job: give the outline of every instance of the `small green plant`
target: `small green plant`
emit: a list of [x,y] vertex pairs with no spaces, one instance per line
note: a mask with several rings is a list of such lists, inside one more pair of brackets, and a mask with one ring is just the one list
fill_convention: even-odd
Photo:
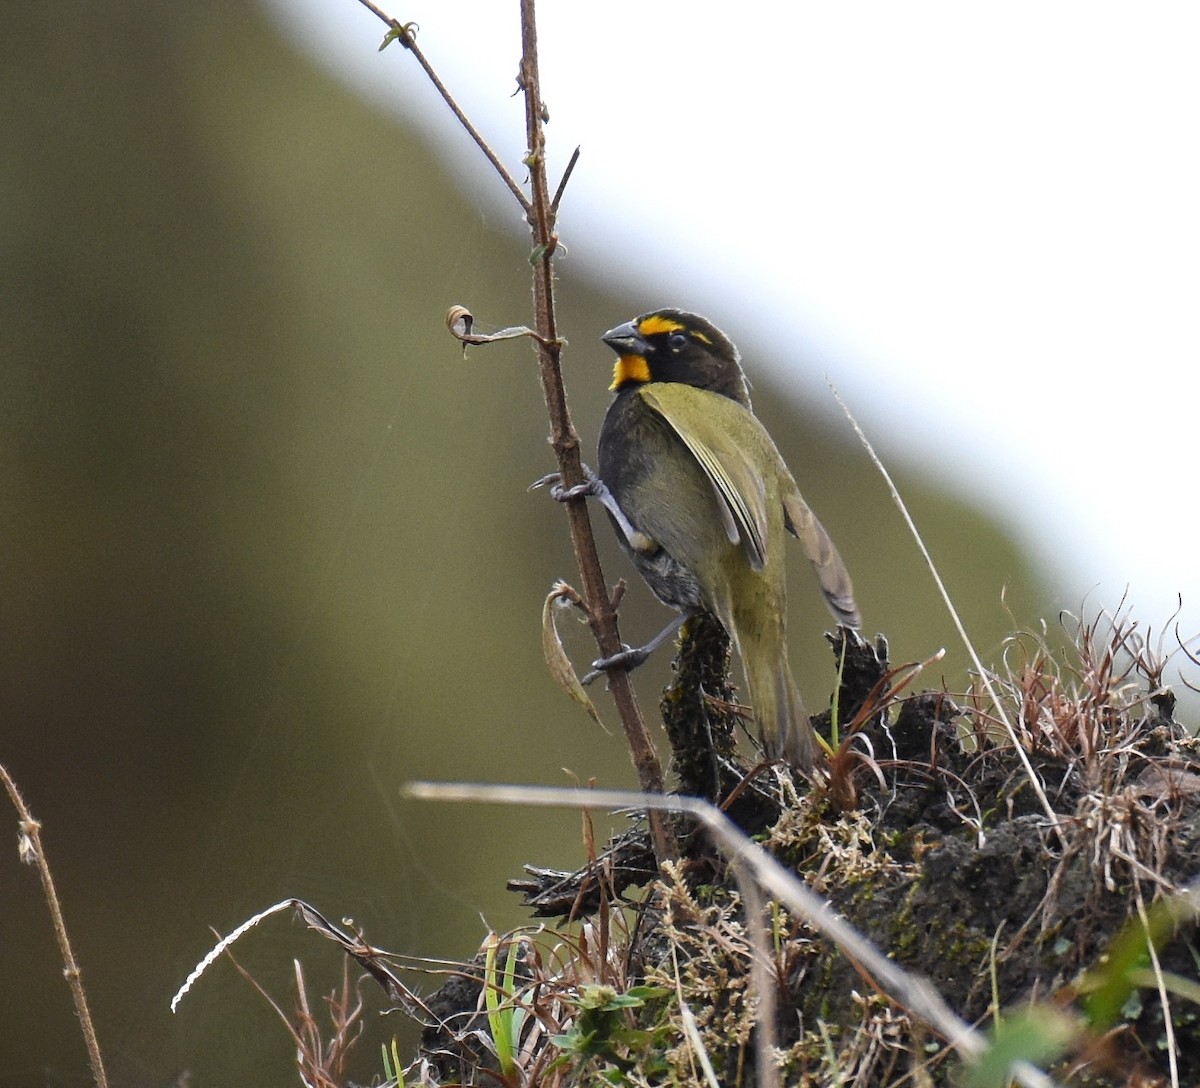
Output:
[[551,1037],[550,1042],[563,1052],[556,1066],[569,1064],[580,1068],[593,1060],[601,1063],[600,1077],[608,1084],[628,1084],[626,1074],[637,1065],[643,1077],[666,1071],[666,1062],[653,1056],[655,1049],[661,1050],[666,1041],[664,1028],[635,1028],[628,1016],[629,1010],[643,1008],[647,1002],[667,997],[671,992],[663,987],[647,985],[634,986],[622,993],[608,984],[591,984],[580,987],[576,996],[567,1002],[578,1010],[567,1031]]
[[518,1056],[521,1048],[521,1037],[528,1018],[528,1008],[519,1001],[515,988],[515,976],[520,944],[514,940],[508,942],[506,958],[502,972],[497,973],[497,954],[502,941],[496,933],[490,933],[486,943],[484,993],[489,1029],[502,1077],[507,1081],[519,1082]]
[[1075,1017],[1047,1002],[1041,1003],[997,1019],[987,1048],[977,1061],[965,1067],[961,1082],[964,1088],[1006,1088],[1013,1083],[1014,1067],[1035,1068],[1053,1063],[1069,1051],[1079,1038],[1079,1024]]
[[390,1052],[388,1045],[381,1046],[382,1058],[385,1077],[383,1088],[406,1088],[406,1084],[403,1065],[399,1059],[397,1039],[393,1036],[390,1046]]

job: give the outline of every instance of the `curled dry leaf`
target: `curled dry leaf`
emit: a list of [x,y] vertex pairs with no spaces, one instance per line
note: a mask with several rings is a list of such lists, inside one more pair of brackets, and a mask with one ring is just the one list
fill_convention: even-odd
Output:
[[608,732],[591,700],[579,679],[558,635],[555,616],[557,602],[565,600],[578,606],[579,600],[577,593],[565,583],[559,582],[553,586],[544,603],[542,621],[542,640],[545,659],[552,676],[559,685],[574,701],[580,705],[601,728]]
[[474,317],[466,307],[456,304],[449,309],[446,319],[446,325],[451,334],[464,345],[464,353],[467,345],[478,345],[528,336],[537,339],[537,333],[525,326],[513,326],[490,333],[478,333],[474,331]]

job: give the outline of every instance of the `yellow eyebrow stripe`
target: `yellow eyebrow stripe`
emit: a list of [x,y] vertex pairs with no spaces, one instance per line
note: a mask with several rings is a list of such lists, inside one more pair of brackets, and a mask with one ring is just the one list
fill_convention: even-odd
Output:
[[682,323],[658,314],[652,314],[642,320],[637,327],[638,334],[645,337],[686,329]]
[[689,329],[682,323],[660,314],[652,314],[643,319],[637,326],[638,335],[646,337],[678,331],[688,332],[693,338],[711,346],[713,341],[703,333],[693,329]]

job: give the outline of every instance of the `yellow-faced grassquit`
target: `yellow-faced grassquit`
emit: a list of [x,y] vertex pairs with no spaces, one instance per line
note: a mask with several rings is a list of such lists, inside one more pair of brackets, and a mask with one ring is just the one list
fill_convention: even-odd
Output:
[[770,436],[753,413],[738,353],[728,337],[702,316],[668,308],[646,314],[607,332],[602,339],[618,354],[611,387],[615,394],[599,437],[598,474],[586,487],[606,505],[623,548],[656,596],[682,615],[646,646],[596,664],[602,668],[639,663],[692,613],[703,609],[721,620],[740,656],[759,737],[768,758],[782,757],[799,770],[810,770],[818,760],[818,745],[791,673],[786,646],[784,530],[801,540],[834,619],[853,629],[861,625],[849,575],[828,534],[810,510]]

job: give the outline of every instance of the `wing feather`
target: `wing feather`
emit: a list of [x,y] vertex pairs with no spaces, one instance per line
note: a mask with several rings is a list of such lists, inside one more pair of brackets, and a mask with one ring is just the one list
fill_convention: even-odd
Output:
[[[851,578],[833,542],[803,498],[791,474],[767,432],[751,412],[730,398],[680,383],[650,383],[638,390],[647,405],[669,424],[697,460],[713,488],[729,542],[743,546],[752,569],[761,570],[766,560],[768,533],[767,490],[763,473],[773,472],[778,481],[786,528],[798,539],[812,565],[829,610],[839,624],[853,628],[861,627],[861,618],[854,598]],[[741,445],[731,440],[733,432],[741,436]]]
[[840,625],[856,629],[861,626],[861,618],[853,594],[853,588],[849,573],[832,540],[803,498],[790,474],[782,491],[786,527],[800,542],[812,565],[829,610]]
[[654,383],[639,390],[640,395],[650,408],[669,424],[698,462],[712,486],[726,534],[731,543],[743,545],[752,570],[762,570],[766,558],[768,530],[765,482],[753,459],[730,438],[730,416],[739,415],[748,418],[756,429],[762,430],[758,420],[737,402],[723,396],[680,383]]

